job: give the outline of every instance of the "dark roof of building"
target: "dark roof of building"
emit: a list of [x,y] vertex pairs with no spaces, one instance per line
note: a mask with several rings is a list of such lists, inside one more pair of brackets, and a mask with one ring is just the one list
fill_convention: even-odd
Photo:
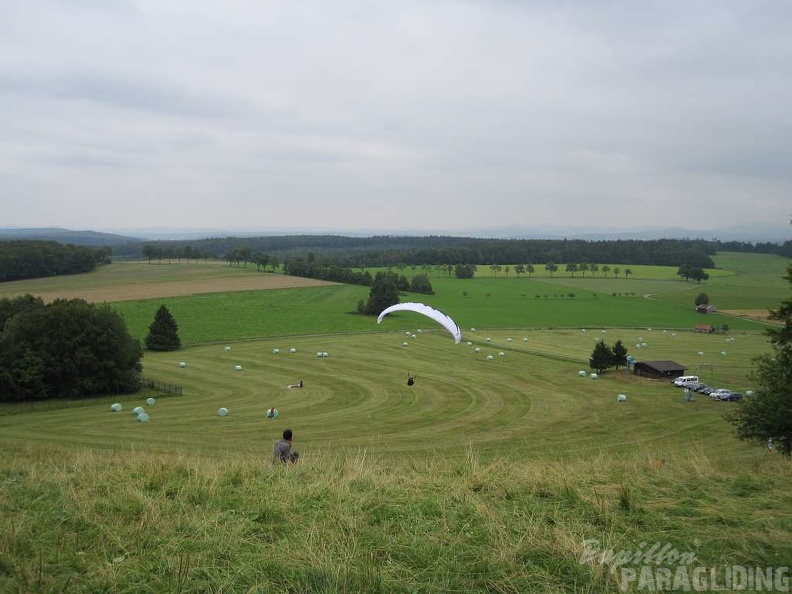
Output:
[[667,361],[643,361],[639,364],[650,367],[659,371],[670,371],[682,369],[683,371],[685,367],[673,361],[665,360]]

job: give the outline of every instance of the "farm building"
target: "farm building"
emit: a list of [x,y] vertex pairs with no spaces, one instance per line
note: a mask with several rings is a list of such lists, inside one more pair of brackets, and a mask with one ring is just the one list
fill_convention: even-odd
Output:
[[634,373],[637,375],[658,379],[672,379],[684,375],[685,367],[673,361],[645,361],[643,362],[636,362],[633,367]]
[[712,333],[716,332],[714,326],[707,324],[696,324],[694,328],[696,332]]
[[706,314],[718,312],[716,306],[709,304],[701,304],[696,307],[696,311],[700,313]]

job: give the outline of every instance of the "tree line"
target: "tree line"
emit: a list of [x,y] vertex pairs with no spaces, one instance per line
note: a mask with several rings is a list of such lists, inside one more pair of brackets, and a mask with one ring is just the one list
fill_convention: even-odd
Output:
[[412,265],[518,263],[543,265],[549,262],[605,262],[616,264],[680,266],[685,263],[695,267],[713,268],[711,256],[720,251],[771,253],[792,257],[792,240],[781,245],[770,243],[725,242],[699,239],[621,240],[541,239],[491,239],[437,236],[413,237],[389,236],[357,237],[300,235],[296,236],[234,237],[147,242],[113,248],[116,255],[130,258],[165,259],[222,259],[234,254],[266,254],[280,262],[289,256],[307,258],[310,253],[333,259],[338,266],[347,268],[395,266],[401,264]]
[[75,274],[93,271],[97,266],[111,261],[112,248],[106,246],[95,248],[61,244],[55,241],[31,240],[13,240],[11,241],[0,241],[0,282],[12,281],[61,275]]

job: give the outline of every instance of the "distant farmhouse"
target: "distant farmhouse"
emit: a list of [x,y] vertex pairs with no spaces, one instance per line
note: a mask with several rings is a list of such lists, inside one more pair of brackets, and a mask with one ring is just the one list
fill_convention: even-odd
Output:
[[696,312],[705,314],[718,312],[716,306],[709,304],[701,304],[696,307]]
[[655,379],[672,379],[684,375],[685,367],[673,361],[664,360],[666,361],[652,361],[636,362],[633,367],[634,374]]
[[715,330],[714,326],[707,324],[696,324],[697,325],[693,329],[697,332],[709,333],[713,333],[716,331]]

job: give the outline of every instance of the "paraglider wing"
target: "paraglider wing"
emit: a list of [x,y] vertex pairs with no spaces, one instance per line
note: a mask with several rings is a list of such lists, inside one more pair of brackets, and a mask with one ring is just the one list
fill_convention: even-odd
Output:
[[455,339],[455,343],[458,344],[462,337],[461,330],[454,320],[445,314],[431,307],[421,303],[413,302],[407,302],[394,305],[387,308],[380,313],[377,319],[378,325],[385,316],[393,312],[400,311],[412,311],[426,316],[434,320],[439,323],[449,331]]

